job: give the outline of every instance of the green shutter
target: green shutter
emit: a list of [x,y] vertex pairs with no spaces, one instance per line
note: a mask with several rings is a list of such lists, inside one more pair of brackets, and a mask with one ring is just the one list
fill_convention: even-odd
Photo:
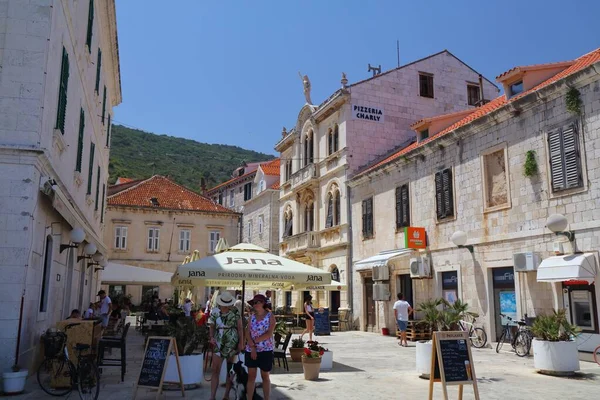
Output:
[[92,187],[93,171],[94,158],[95,144],[91,142],[90,149],[89,165],[88,174],[88,182],[86,195],[91,195],[92,191]]
[[59,96],[57,109],[57,113],[56,124],[55,128],[60,130],[64,136],[65,130],[66,107],[67,103],[67,93],[69,73],[69,65],[68,54],[65,48],[63,47],[62,59],[61,66],[61,72],[59,88]]
[[88,50],[91,54],[92,35],[93,29],[94,11],[94,7],[93,0],[90,0],[89,4],[88,21],[87,33],[86,44],[88,48]]
[[85,114],[83,109],[81,109],[80,114],[80,121],[79,128],[78,143],[77,152],[76,167],[74,171],[81,172],[82,167],[83,145],[84,134],[85,122],[84,120]]
[[97,71],[96,78],[95,89],[96,93],[99,93],[100,76],[101,72],[102,53],[100,49],[98,49],[97,64]]
[[106,146],[107,148],[110,147],[110,143],[111,125],[111,116],[109,113],[108,118],[107,135],[106,142]]
[[99,165],[98,164],[97,171],[97,183],[96,187],[95,204],[95,211],[99,210],[98,209],[100,183],[100,179],[101,169]]
[[101,223],[104,223],[104,212],[105,202],[106,188],[106,184],[103,184],[103,188],[101,202],[102,200],[101,207],[101,216],[100,214],[101,219]]
[[106,86],[104,86],[103,96],[102,115],[102,124],[106,123],[105,122],[106,106],[106,101],[107,93]]

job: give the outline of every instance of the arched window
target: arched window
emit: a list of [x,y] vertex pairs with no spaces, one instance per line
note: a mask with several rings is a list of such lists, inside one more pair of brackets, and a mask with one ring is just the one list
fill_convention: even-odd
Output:
[[332,153],[337,152],[339,149],[339,126],[336,124],[335,124],[333,132],[332,143],[332,149],[333,149]]
[[331,270],[331,278],[333,281],[340,282],[340,276],[339,269],[334,265]]
[[293,214],[291,209],[292,208],[288,206],[288,207],[284,213],[284,228],[283,237],[293,236]]
[[327,207],[326,228],[334,226],[340,225],[341,221],[340,215],[341,215],[340,193],[338,188],[335,184],[329,192],[327,196]]
[[333,134],[333,130],[330,128],[328,131],[327,137],[328,139],[328,155],[329,155],[333,154],[335,150],[334,151]]
[[341,214],[340,193],[338,189],[334,194],[334,225],[337,225],[336,226],[341,224],[341,217],[340,219]]
[[314,202],[311,202],[306,205],[305,210],[305,232],[309,232],[314,230]]
[[314,161],[314,156],[313,135],[313,131],[309,130],[306,135],[305,137],[304,144],[304,166],[306,166],[313,163]]

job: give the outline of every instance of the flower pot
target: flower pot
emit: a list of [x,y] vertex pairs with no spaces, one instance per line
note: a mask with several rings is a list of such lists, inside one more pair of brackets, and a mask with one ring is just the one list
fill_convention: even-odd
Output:
[[[182,376],[184,385],[193,385],[201,383],[203,378],[203,354],[195,354],[191,355],[179,356]],[[168,362],[164,381],[175,382],[179,381],[177,370],[177,363],[174,355],[171,355]]]
[[3,384],[3,391],[5,395],[9,395],[18,394],[23,392],[28,374],[28,370],[21,370],[17,372],[5,372],[2,374]]
[[321,370],[331,370],[333,366],[333,352],[331,351],[325,351],[322,356],[321,359]]
[[321,365],[321,357],[315,358],[308,358],[304,356],[301,357],[304,374],[305,380],[316,380],[319,378],[319,374]]
[[385,336],[389,336],[390,332],[388,328],[384,327],[385,328],[381,328],[382,335]]
[[295,362],[300,362],[301,360],[301,358],[304,353],[304,347],[300,348],[291,348],[289,349],[291,360]]
[[416,367],[417,373],[419,373],[421,378],[429,379],[431,367],[432,345],[432,341],[418,341],[416,344]]
[[553,342],[534,339],[532,342],[532,346],[534,358],[534,368],[540,373],[559,376],[572,375],[580,369],[577,346],[576,341],[565,341]]

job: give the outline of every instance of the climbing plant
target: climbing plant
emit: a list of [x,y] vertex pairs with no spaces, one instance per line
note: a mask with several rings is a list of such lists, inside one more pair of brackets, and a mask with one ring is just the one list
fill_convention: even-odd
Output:
[[530,177],[536,174],[537,174],[538,170],[537,162],[535,157],[536,153],[534,150],[530,150],[526,152],[526,157],[524,165],[524,174],[526,177]]
[[566,107],[568,111],[574,114],[580,114],[581,110],[581,103],[580,92],[575,88],[570,88],[566,95]]

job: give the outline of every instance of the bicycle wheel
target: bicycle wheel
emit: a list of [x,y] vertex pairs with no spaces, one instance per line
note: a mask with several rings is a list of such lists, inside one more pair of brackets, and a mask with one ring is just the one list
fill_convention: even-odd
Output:
[[528,335],[522,331],[518,331],[515,338],[514,343],[514,348],[516,353],[519,357],[523,357],[529,354],[530,346],[530,341]]
[[73,381],[70,369],[65,359],[53,358],[46,358],[37,370],[37,381],[43,391],[52,396],[63,396],[71,392],[73,387]]
[[85,358],[80,360],[78,372],[78,380],[77,384],[78,388],[79,396],[81,400],[97,400],[100,388],[100,376],[99,371],[94,361]]
[[481,348],[485,346],[487,342],[487,336],[485,332],[482,328],[474,328],[471,333],[470,336],[471,343],[473,347],[477,348]]
[[599,346],[597,347],[596,347],[593,354],[595,362],[599,365],[600,365],[600,346]]
[[499,353],[501,349],[502,348],[507,335],[507,332],[505,328],[502,333],[497,343],[496,349],[496,353]]

